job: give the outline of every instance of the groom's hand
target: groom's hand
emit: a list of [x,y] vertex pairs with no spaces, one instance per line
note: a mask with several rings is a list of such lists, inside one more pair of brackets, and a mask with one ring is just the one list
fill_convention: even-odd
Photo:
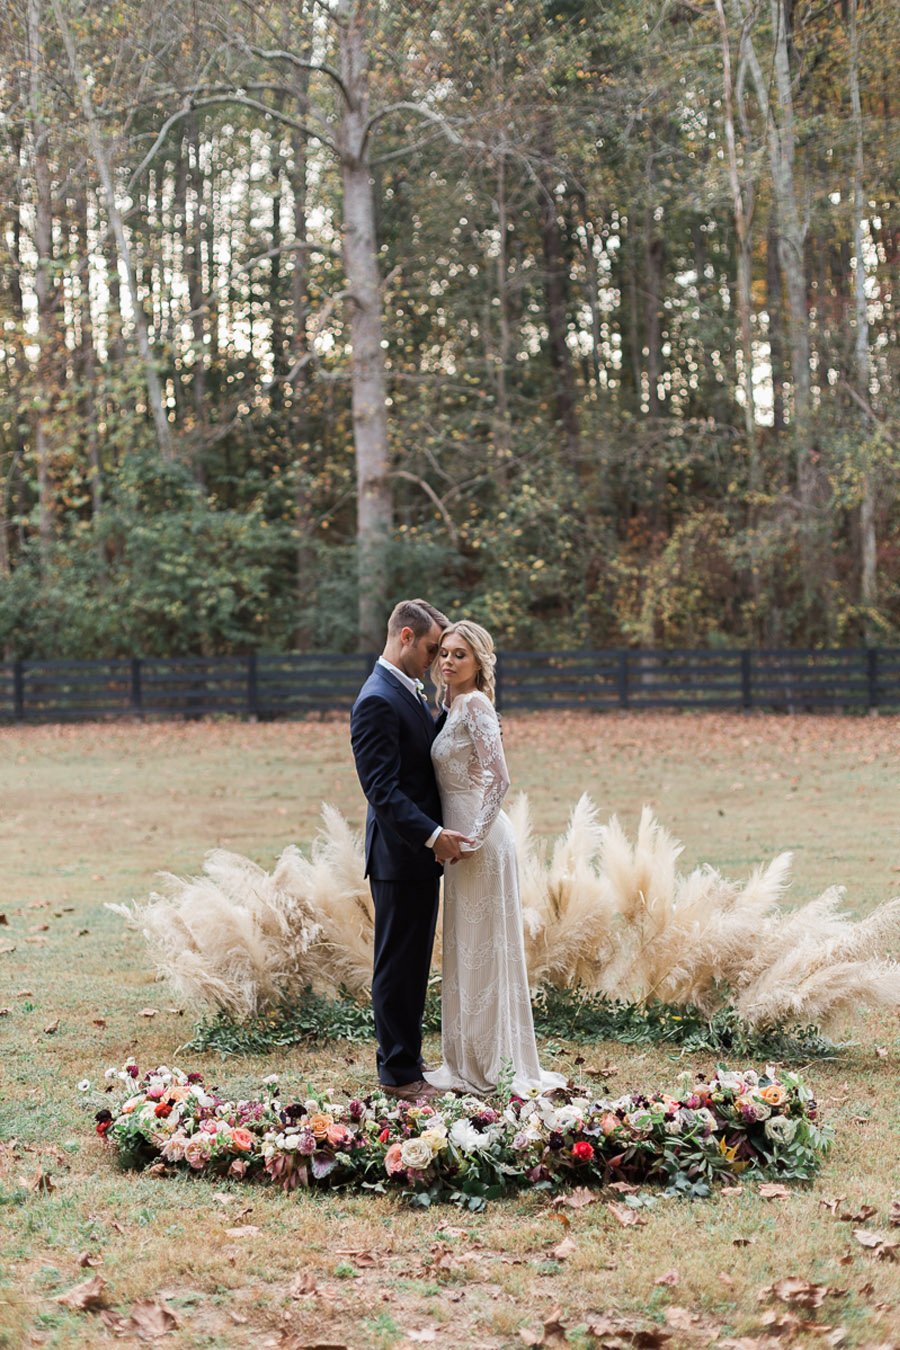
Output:
[[463,856],[461,846],[463,844],[471,844],[471,840],[457,831],[442,829],[434,843],[433,850],[437,861],[443,864],[457,862]]

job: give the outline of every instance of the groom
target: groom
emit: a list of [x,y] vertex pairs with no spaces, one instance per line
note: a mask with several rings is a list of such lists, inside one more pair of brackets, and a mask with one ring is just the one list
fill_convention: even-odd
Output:
[[442,828],[440,799],[431,760],[431,745],[439,729],[425,700],[423,680],[439,649],[447,618],[423,599],[398,602],[390,616],[385,649],[355,701],[351,716],[351,741],[358,776],[368,803],[366,831],[366,868],[374,903],[375,919],[372,997],[378,1047],[376,1068],[385,1095],[415,1102],[440,1095],[422,1078],[424,1067],[421,1055],[422,1021],[437,916],[439,881],[443,864],[457,862],[464,836]]

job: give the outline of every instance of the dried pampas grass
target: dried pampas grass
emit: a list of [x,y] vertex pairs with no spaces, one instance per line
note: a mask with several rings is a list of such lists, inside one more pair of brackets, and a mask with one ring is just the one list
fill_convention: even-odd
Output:
[[[738,884],[705,865],[683,876],[676,867],[682,848],[645,807],[632,844],[615,816],[603,826],[589,797],[578,800],[564,834],[553,843],[535,838],[525,795],[513,800],[509,812],[517,840],[527,961],[532,986],[578,987],[623,1001],[692,1004],[709,1014],[732,1004],[746,1023],[756,1028],[830,1022],[863,1006],[900,1004],[900,964],[887,956],[900,939],[900,897],[857,922],[839,909],[843,893],[836,888],[792,911],[780,907],[789,881],[791,856],[785,852]],[[290,845],[270,875],[246,859],[219,850],[208,855],[200,878],[165,877],[163,888],[142,905],[112,907],[145,933],[159,970],[186,999],[245,1017],[309,985],[323,992],[367,990],[371,975],[373,908],[364,872],[362,839],[333,807],[324,805],[322,826],[308,857]]]

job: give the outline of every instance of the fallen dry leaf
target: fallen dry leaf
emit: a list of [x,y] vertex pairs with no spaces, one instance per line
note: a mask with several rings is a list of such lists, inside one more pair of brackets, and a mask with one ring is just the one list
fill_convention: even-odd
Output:
[[633,1194],[639,1192],[640,1186],[623,1181],[616,1181],[609,1184],[609,1189],[617,1192],[621,1194]]
[[0,926],[8,926],[8,921],[7,917],[5,913],[0,913]]
[[17,990],[14,997],[21,998],[28,998],[32,997],[33,990],[27,989]]
[[574,1209],[579,1209],[595,1203],[598,1198],[595,1192],[586,1187],[577,1187],[571,1193],[556,1196],[551,1203],[554,1208],[566,1207]]
[[673,1269],[654,1279],[654,1286],[669,1287],[673,1287],[679,1283],[679,1272]]
[[107,1283],[102,1277],[94,1275],[57,1297],[53,1300],[75,1311],[83,1311],[103,1306]]
[[437,1330],[433,1327],[425,1327],[418,1330],[411,1330],[404,1332],[405,1338],[413,1342],[420,1343],[425,1343],[437,1341]]
[[4,943],[0,943],[0,954],[7,954],[15,952],[16,948],[15,944]]
[[833,1215],[837,1216],[837,1210],[846,1198],[845,1194],[834,1198],[821,1198],[818,1203],[822,1207],[830,1211]]
[[750,1245],[754,1245],[757,1241],[756,1237],[744,1236],[740,1236],[732,1239],[732,1245],[739,1247],[745,1247]]
[[578,1250],[577,1245],[570,1237],[566,1237],[552,1249],[550,1254],[555,1260],[560,1261],[567,1259],[571,1256]]
[[856,1229],[853,1234],[859,1244],[867,1248],[875,1249],[883,1245],[887,1240],[884,1234],[874,1230]]
[[345,1257],[355,1265],[362,1267],[372,1267],[381,1264],[383,1254],[373,1250],[335,1249],[335,1254]]
[[760,1300],[775,1298],[782,1302],[810,1309],[819,1308],[826,1297],[845,1297],[848,1291],[825,1285],[815,1284],[799,1276],[787,1276],[760,1290],[758,1296]]
[[226,1235],[233,1238],[240,1238],[252,1236],[259,1234],[261,1230],[258,1226],[250,1224],[245,1225],[240,1225],[225,1230]]
[[26,936],[24,940],[27,943],[35,945],[46,945],[48,941],[47,937],[34,935],[36,936]]
[[0,1017],[7,1016],[12,1013],[12,1009],[9,1006],[0,1008]]
[[44,1033],[50,1035],[55,1034],[58,1029],[60,1019],[58,1018],[44,1027]]
[[599,1318],[590,1319],[585,1326],[588,1334],[597,1339],[602,1346],[634,1347],[638,1350],[661,1350],[672,1338],[672,1333],[658,1326],[645,1326],[632,1318],[604,1315]]
[[895,1227],[900,1226],[900,1199],[896,1199],[892,1201],[889,1217],[890,1226]]
[[699,1314],[678,1305],[673,1305],[666,1308],[664,1315],[666,1325],[679,1332],[689,1335],[693,1338],[704,1340],[708,1344],[718,1339],[720,1328]]
[[103,1259],[101,1255],[85,1250],[78,1255],[78,1265],[83,1268],[91,1268],[100,1265]]
[[537,1332],[527,1328],[520,1329],[519,1336],[527,1346],[540,1348],[549,1347],[568,1347],[565,1325],[560,1321],[562,1308],[556,1308],[544,1322],[542,1330]]
[[887,1058],[888,1052],[887,1047],[875,1045],[875,1050],[876,1056],[883,1059]]
[[865,1204],[862,1205],[857,1213],[845,1212],[838,1216],[839,1222],[849,1222],[862,1223],[877,1213],[876,1207]]
[[141,1340],[151,1340],[159,1338],[178,1328],[178,1321],[169,1308],[161,1304],[146,1300],[134,1305],[125,1323],[125,1329],[135,1333]]
[[47,1173],[39,1166],[29,1184],[29,1188],[36,1193],[43,1194],[51,1194],[56,1188],[51,1175]]
[[826,1334],[834,1329],[831,1325],[812,1323],[807,1319],[789,1311],[773,1310],[766,1311],[760,1319],[761,1323],[770,1333],[782,1337],[804,1332],[808,1333],[812,1331],[817,1335]]
[[738,1195],[742,1194],[744,1189],[742,1185],[737,1185],[720,1187],[719,1195]]
[[759,1185],[758,1194],[765,1199],[776,1199],[789,1198],[791,1194],[790,1189],[779,1183],[774,1183],[766,1182]]
[[158,1009],[148,1007],[140,1010],[137,1015],[150,1019],[156,1016]]
[[623,1204],[613,1201],[607,1201],[607,1208],[622,1226],[640,1226],[646,1224],[646,1219],[638,1211]]
[[92,1019],[92,1025],[93,1025],[100,1029],[105,1029],[107,1025],[106,1019],[102,1017]]

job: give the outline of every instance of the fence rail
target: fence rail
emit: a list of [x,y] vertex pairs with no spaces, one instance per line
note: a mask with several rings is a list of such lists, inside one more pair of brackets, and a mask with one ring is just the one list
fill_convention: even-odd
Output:
[[[630,650],[503,652],[497,658],[497,703],[505,711],[572,709],[595,711],[656,708],[807,711],[900,711],[900,647],[896,648],[813,650]],[[131,716],[202,716],[220,714],[268,718],[348,711],[375,658],[371,655],[321,654],[253,655],[247,656],[0,662],[0,721],[55,721]]]

